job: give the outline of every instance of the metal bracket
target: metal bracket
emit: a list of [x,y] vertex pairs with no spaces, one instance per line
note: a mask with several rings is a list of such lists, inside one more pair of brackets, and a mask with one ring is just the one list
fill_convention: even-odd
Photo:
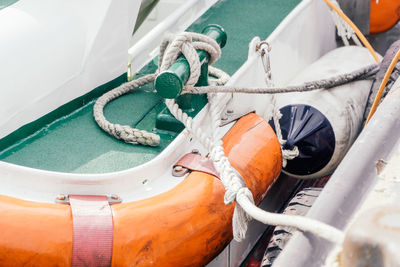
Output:
[[[69,195],[65,195],[61,194],[62,195],[57,196],[55,202],[58,204],[63,204],[70,205]],[[114,194],[107,196],[109,205],[118,204],[122,202],[122,200],[118,195]]]
[[206,173],[214,176],[218,178],[219,178],[219,175],[214,166],[212,161],[209,159],[201,156],[199,152],[192,151],[192,153],[185,154],[182,158],[178,160],[178,162],[174,164],[172,171],[172,175],[176,177],[181,177],[192,171],[197,171]]
[[[172,175],[175,177],[181,177],[185,175],[191,171],[190,169],[182,166],[178,164],[181,160],[181,159],[185,157],[187,155],[185,155],[173,166],[172,171]],[[202,156],[201,155],[199,151],[200,150],[195,149],[194,148],[190,154],[194,154]]]
[[221,127],[226,125],[241,118],[242,117],[250,113],[255,112],[254,108],[248,105],[243,105],[243,101],[237,97],[234,97],[232,94],[227,101],[226,99],[224,103],[225,107],[221,113],[221,122],[219,126]]
[[232,109],[228,107],[222,112],[221,119],[220,127],[224,126],[232,122],[237,120],[246,115],[255,111],[254,109],[250,107],[238,108]]
[[266,41],[262,41],[256,45],[256,51],[260,56],[264,68],[265,74],[265,79],[266,85],[270,87],[273,86],[272,77],[271,66],[270,59],[271,45]]

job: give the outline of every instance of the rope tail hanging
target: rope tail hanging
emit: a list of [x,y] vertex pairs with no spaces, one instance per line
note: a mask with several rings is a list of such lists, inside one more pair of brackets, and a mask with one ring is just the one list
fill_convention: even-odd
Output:
[[[338,244],[342,243],[344,236],[343,232],[331,226],[312,219],[296,216],[271,213],[262,210],[255,206],[253,196],[240,175],[230,164],[224,152],[222,141],[218,136],[219,126],[221,122],[221,114],[224,108],[222,99],[229,93],[272,94],[294,92],[304,92],[323,88],[327,89],[353,81],[370,77],[378,71],[379,64],[373,64],[350,73],[322,80],[310,82],[297,86],[292,86],[284,88],[278,88],[272,87],[272,81],[267,88],[247,88],[227,86],[223,86],[229,79],[228,75],[222,71],[210,66],[209,70],[212,75],[217,77],[217,80],[213,80],[211,86],[199,87],[194,86],[199,78],[201,65],[195,50],[200,49],[207,51],[210,55],[210,65],[220,57],[220,49],[214,40],[206,36],[195,33],[183,33],[173,37],[168,35],[161,44],[158,64],[159,68],[156,73],[144,76],[138,79],[124,84],[107,93],[98,99],[94,107],[94,117],[99,126],[109,134],[128,143],[154,146],[158,145],[160,139],[158,135],[130,127],[111,123],[105,118],[103,110],[106,105],[113,100],[145,84],[153,82],[159,72],[168,69],[181,52],[190,64],[190,74],[189,79],[184,88],[183,93],[201,94],[207,93],[210,109],[212,134],[208,135],[200,128],[195,126],[192,118],[182,111],[174,99],[166,99],[165,103],[172,114],[185,125],[186,129],[208,150],[225,188],[224,202],[228,204],[236,201],[233,217],[233,234],[236,241],[244,240],[247,229],[247,223],[253,218],[270,225],[282,225],[294,227],[300,230],[309,232]],[[296,154],[289,153],[283,153],[285,159],[289,159]],[[378,62],[376,55],[371,50],[371,52]],[[280,140],[282,144],[285,140]]]
[[[348,41],[344,39],[346,39],[349,37],[355,39],[354,32],[364,45],[370,52],[376,62],[380,61],[375,51],[371,45],[366,38],[357,27],[344,13],[340,8],[336,0],[324,0],[325,3],[334,11],[333,15],[333,19],[338,29],[338,32],[341,37],[346,45],[348,45]],[[359,41],[355,41],[356,44],[359,44]]]
[[[222,106],[220,101],[224,94],[215,94],[216,92],[225,93],[229,91],[236,92],[236,90],[226,90],[226,87],[222,86],[199,87],[189,86],[184,91],[188,93],[205,93],[202,89],[206,90],[212,88],[214,91],[207,93],[210,107],[212,135],[208,135],[198,127],[195,127],[192,118],[182,111],[174,99],[167,99],[165,102],[171,113],[180,121],[184,124],[186,128],[210,153],[210,157],[221,176],[221,180],[226,190],[224,201],[227,204],[236,201],[238,205],[235,205],[232,224],[233,224],[233,232],[235,240],[240,241],[244,239],[247,229],[247,222],[254,218],[270,225],[284,224],[292,226],[298,229],[312,232],[317,235],[336,243],[341,243],[344,237],[343,233],[335,228],[308,218],[290,216],[266,212],[255,206],[253,196],[251,192],[244,183],[243,179],[234,168],[230,165],[229,161],[225,155],[221,140],[216,133],[221,122],[221,116],[224,106]],[[351,76],[352,79],[362,77],[372,69],[376,69],[376,66],[369,66],[369,69],[360,71],[361,74]],[[185,56],[188,61],[190,66],[197,63],[190,60],[191,55]],[[277,93],[271,88],[263,88],[270,93]],[[176,52],[179,52],[178,46],[171,45]],[[170,64],[163,60],[163,64]],[[311,89],[313,90],[322,88],[320,87]],[[294,90],[291,87],[289,91]],[[248,89],[249,92],[254,89]]]

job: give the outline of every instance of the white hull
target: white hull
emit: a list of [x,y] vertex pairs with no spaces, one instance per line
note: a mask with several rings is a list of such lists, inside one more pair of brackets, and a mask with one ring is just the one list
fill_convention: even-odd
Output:
[[[187,131],[183,131],[165,150],[152,160],[140,166],[119,172],[99,174],[75,174],[47,171],[20,166],[0,161],[0,194],[28,200],[53,203],[58,194],[71,194],[106,195],[117,194],[125,201],[133,201],[148,198],[171,189],[184,179],[171,176],[171,166],[181,157],[195,148],[205,154],[205,149],[198,144]],[[106,57],[109,50],[128,51],[125,42],[129,42],[128,38],[105,47],[93,47],[85,45],[79,47],[79,59],[76,53],[70,56],[78,58],[74,64],[65,66],[63,60],[55,72],[64,74],[69,70],[72,78],[62,80],[59,76],[45,75],[55,80],[45,81],[37,77],[43,77],[43,73],[54,71],[54,63],[48,65],[46,70],[34,69],[40,62],[29,62],[30,74],[24,74],[20,85],[6,88],[19,88],[16,92],[10,89],[10,96],[4,102],[6,108],[0,119],[0,136],[4,136],[21,126],[36,119],[61,105],[114,78],[125,72],[126,53],[115,53],[116,57],[111,59]],[[272,76],[276,86],[287,85],[303,69],[336,47],[335,28],[326,5],[320,0],[304,0],[284,20],[267,39],[272,48],[271,55]],[[246,241],[241,243],[233,242],[208,266],[236,266],[241,263],[265,228],[257,222],[252,222]],[[231,79],[228,85],[245,86],[265,86],[265,74],[258,55],[255,51],[255,45],[259,39],[255,39],[250,43],[248,59]],[[265,114],[270,97],[266,95],[241,95],[232,99],[226,104],[235,111],[247,109],[250,105],[260,116]],[[208,105],[195,117],[195,123],[205,129],[209,123]],[[111,39],[108,35],[112,30],[106,28],[93,38],[104,38],[100,43],[106,43]],[[18,62],[24,62],[35,50],[31,47],[23,49]],[[27,92],[20,88],[32,88],[35,83],[44,84],[44,88]],[[146,62],[153,53],[148,51],[135,67]],[[221,136],[232,126],[232,122],[221,129]],[[85,41],[90,38],[83,33],[78,37]],[[134,56],[132,63],[136,58],[135,49],[131,49],[130,54]],[[75,32],[71,32],[70,39],[76,40]],[[123,1],[119,5],[132,3],[132,1]],[[139,47],[147,47],[148,43],[142,43]],[[126,27],[120,31],[128,31],[132,28]],[[56,50],[57,47],[50,47],[45,50]],[[15,109],[15,103],[24,103]],[[15,80],[15,75],[8,83]],[[156,27],[154,31],[161,31]],[[23,97],[13,101],[16,97]],[[64,80],[62,84],[57,83]],[[154,41],[149,39],[149,43]]]

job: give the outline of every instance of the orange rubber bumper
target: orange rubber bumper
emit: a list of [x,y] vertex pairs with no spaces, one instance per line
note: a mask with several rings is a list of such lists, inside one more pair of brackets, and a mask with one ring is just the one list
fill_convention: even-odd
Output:
[[[234,204],[225,205],[223,199],[225,191],[221,181],[211,175],[199,172],[192,172],[185,180],[169,191],[153,197],[138,201],[112,205],[114,228],[112,266],[203,266],[212,260],[232,240],[232,227],[231,222]],[[0,266],[71,266],[73,229],[70,207],[66,205],[41,203],[21,200],[0,195],[0,228]],[[249,114],[238,121],[223,139],[226,153],[231,163],[241,174],[253,194],[255,200],[258,204],[279,175],[281,168],[281,153],[278,141],[271,127],[259,115]]]

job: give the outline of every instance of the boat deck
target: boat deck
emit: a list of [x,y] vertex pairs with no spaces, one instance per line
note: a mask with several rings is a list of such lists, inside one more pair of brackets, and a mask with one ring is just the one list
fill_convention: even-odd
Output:
[[[21,128],[0,140],[0,160],[29,167],[54,171],[78,173],[102,173],[118,171],[134,167],[144,163],[158,155],[179,133],[155,130],[155,116],[165,107],[162,100],[153,90],[152,85],[146,86],[132,93],[119,98],[108,105],[105,110],[105,115],[111,122],[130,125],[142,129],[155,132],[161,135],[161,142],[159,147],[148,147],[126,144],[109,136],[98,127],[93,118],[92,109],[95,101],[100,95],[124,82],[126,74],[113,81],[65,105],[45,116]],[[222,58],[214,65],[232,75],[246,61],[248,50],[248,44],[254,36],[259,36],[264,40],[301,0],[273,0],[269,1],[257,0],[244,2],[240,0],[222,0],[217,3],[188,28],[188,31],[200,32],[207,24],[218,24],[224,27],[228,35],[228,42],[222,50]],[[139,72],[139,76],[156,70],[154,64],[150,63]]]

